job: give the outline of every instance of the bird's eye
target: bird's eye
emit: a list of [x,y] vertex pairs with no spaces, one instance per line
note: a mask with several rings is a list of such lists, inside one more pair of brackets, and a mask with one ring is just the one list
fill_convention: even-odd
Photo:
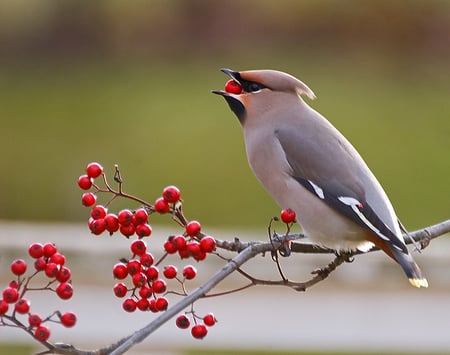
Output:
[[253,92],[258,91],[262,89],[262,86],[255,82],[251,82],[248,87],[248,92]]

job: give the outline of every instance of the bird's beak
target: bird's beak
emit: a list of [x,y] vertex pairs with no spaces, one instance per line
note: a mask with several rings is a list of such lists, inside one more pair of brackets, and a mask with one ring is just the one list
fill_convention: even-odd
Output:
[[[229,76],[238,83],[240,84],[239,77],[239,72],[234,71],[230,69],[224,68],[222,68],[221,71]],[[231,94],[223,90],[212,90],[212,93],[217,94],[223,96],[228,96]]]
[[221,71],[226,74],[239,83],[239,76],[240,78],[239,72],[234,71],[230,69],[224,68],[222,68]]

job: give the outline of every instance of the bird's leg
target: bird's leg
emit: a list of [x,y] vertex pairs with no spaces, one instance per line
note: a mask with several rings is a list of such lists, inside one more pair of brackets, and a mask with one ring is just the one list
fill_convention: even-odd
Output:
[[337,259],[338,258],[342,259],[343,262],[352,263],[354,260],[354,255],[355,255],[353,251],[346,250],[342,250],[340,251],[335,251],[335,253],[334,253]]
[[286,257],[290,256],[291,254],[291,247],[290,249],[291,243],[291,239],[290,239],[288,234],[282,235],[278,234],[277,232],[273,232],[273,233],[270,239],[273,246],[274,243],[278,243],[281,245],[276,249],[275,253],[277,250],[281,256]]
[[311,274],[313,274],[317,275],[321,278],[324,279],[328,277],[330,273],[334,271],[338,266],[345,262],[352,263],[354,260],[354,253],[351,251],[335,251],[334,255],[336,255],[335,259],[326,266],[312,271]]

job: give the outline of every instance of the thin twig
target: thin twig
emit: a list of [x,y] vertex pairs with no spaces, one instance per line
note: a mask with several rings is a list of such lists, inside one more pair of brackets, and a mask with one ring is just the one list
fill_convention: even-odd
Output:
[[[259,254],[268,252],[280,246],[281,242],[240,242],[237,238],[234,242],[224,241],[218,241],[217,245],[224,249],[232,251],[238,251],[238,254],[224,265],[213,277],[177,303],[167,309],[167,311],[141,329],[122,339],[115,343],[100,349],[92,351],[85,351],[77,349],[71,345],[63,344],[43,344],[50,350],[43,353],[51,353],[69,355],[117,355],[122,354],[135,345],[141,342],[161,326],[180,312],[200,298],[206,296],[210,290],[235,271],[242,273],[241,266],[249,260]],[[282,281],[274,281],[260,280],[250,277],[253,283],[268,285],[274,284],[285,285],[297,290],[302,291],[323,280],[341,264],[348,261],[355,254],[340,254],[330,263],[326,267],[315,272],[315,276],[309,281],[302,283],[280,280]],[[417,242],[422,243],[426,243],[435,238],[450,232],[450,219],[439,223],[410,233],[411,237]],[[298,243],[294,243],[299,245],[299,249],[294,252],[307,253],[331,253],[335,251],[310,244]],[[299,239],[299,237],[286,236],[295,239]]]

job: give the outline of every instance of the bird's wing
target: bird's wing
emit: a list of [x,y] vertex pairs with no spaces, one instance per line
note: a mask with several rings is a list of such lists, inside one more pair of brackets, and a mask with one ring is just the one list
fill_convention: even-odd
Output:
[[402,252],[408,253],[402,237],[397,234],[395,225],[397,221],[395,214],[388,212],[393,210],[388,199],[378,182],[360,156],[347,140],[332,126],[327,122],[318,120],[313,133],[306,127],[298,127],[298,129],[284,128],[276,129],[275,134],[281,145],[292,170],[290,173],[295,180],[340,213],[359,225],[369,230],[393,247]]

